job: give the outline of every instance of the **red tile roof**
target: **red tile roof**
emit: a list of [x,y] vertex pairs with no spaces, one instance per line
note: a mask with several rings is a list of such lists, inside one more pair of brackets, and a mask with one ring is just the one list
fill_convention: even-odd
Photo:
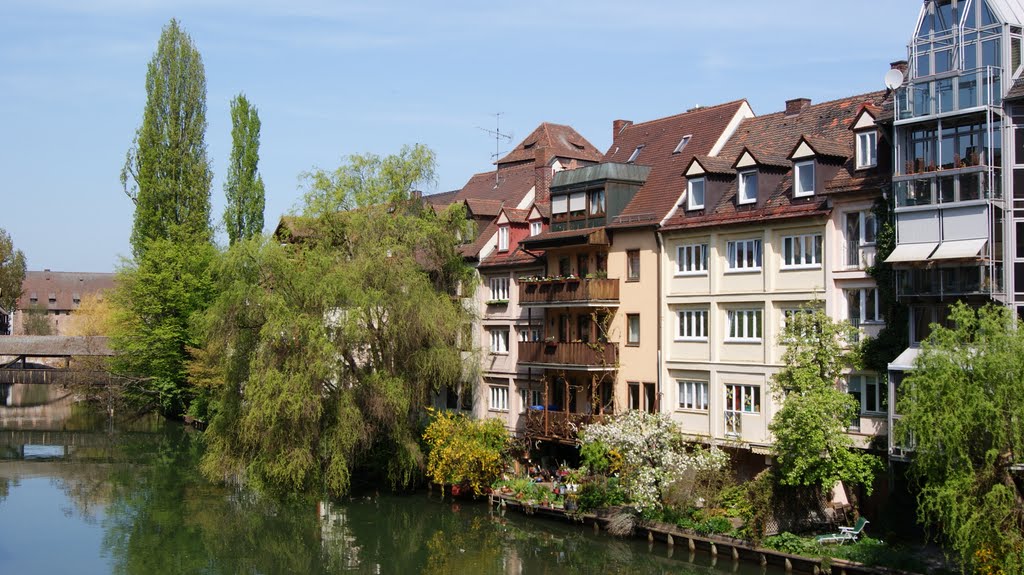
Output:
[[[652,168],[645,183],[611,226],[615,227],[656,224],[669,213],[685,189],[684,171],[694,155],[708,154],[731,120],[746,102],[740,100],[638,124],[627,125],[618,132],[610,148],[601,161],[626,163],[638,146],[644,146],[634,163]],[[684,136],[690,136],[688,143],[679,153],[673,153]]]
[[456,201],[456,196],[460,190],[453,190],[451,191],[424,196],[423,199],[427,204],[437,207],[445,207]]
[[490,254],[480,261],[479,267],[484,268],[524,264],[534,264],[543,265],[544,261],[543,256],[545,252],[539,251],[527,252],[518,246],[512,250],[504,252],[495,252]]
[[527,209],[515,209],[506,207],[501,210],[505,213],[507,219],[512,223],[526,223],[530,211]]
[[500,200],[483,199],[475,198],[465,198],[465,202],[469,210],[473,216],[487,216],[496,217],[500,212],[504,202]]
[[523,162],[534,162],[538,148],[543,151],[542,162],[547,165],[556,157],[576,159],[591,162],[596,162],[600,160],[602,155],[600,151],[584,138],[570,126],[548,123],[541,124],[509,153],[497,162],[499,169],[502,165]]
[[473,199],[498,201],[514,207],[519,204],[535,184],[535,173],[533,164],[521,164],[501,168],[496,171],[476,174],[472,176],[465,186],[455,194],[455,200]]
[[[793,183],[792,165],[775,189],[771,191],[766,201],[758,203],[759,208],[737,207],[735,200],[737,186],[734,180],[715,206],[703,211],[686,213],[680,209],[665,225],[665,230],[696,226],[716,225],[728,222],[751,221],[828,213],[825,195],[842,191],[863,189],[877,186],[886,181],[884,164],[877,169],[856,170],[854,153],[855,135],[849,128],[864,104],[883,107],[887,99],[886,91],[879,91],[808,106],[799,113],[790,115],[781,112],[745,119],[717,157],[735,161],[746,148],[756,157],[785,157],[794,149],[802,136],[813,144],[828,149],[827,156],[839,156],[844,160],[836,175],[826,182],[824,192],[809,198],[793,199],[791,192]],[[880,151],[878,155],[881,163],[883,155]]]

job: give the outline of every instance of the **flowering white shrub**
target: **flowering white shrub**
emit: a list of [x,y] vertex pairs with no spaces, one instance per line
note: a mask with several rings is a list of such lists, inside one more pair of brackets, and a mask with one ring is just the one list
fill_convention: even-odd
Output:
[[632,503],[641,510],[650,508],[659,509],[663,507],[661,491],[691,472],[723,470],[728,462],[728,456],[716,447],[708,449],[698,446],[687,445],[675,424],[667,415],[630,410],[603,423],[584,426],[579,436],[581,445],[599,441],[622,456],[621,483]]

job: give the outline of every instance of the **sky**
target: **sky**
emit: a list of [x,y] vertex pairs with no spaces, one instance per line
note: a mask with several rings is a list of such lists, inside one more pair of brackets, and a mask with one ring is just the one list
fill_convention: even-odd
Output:
[[[692,107],[746,98],[758,115],[782,110],[786,99],[805,97],[818,102],[881,89],[890,62],[904,58],[922,0],[719,0],[714,2],[573,0],[541,2],[402,2],[386,0],[1,0],[0,5],[0,228],[7,230],[33,270],[114,272],[129,254],[133,207],[118,178],[145,106],[145,72],[164,25],[176,17],[204,57],[207,85],[207,148],[213,171],[212,220],[218,224],[223,213],[225,168],[231,145],[230,100],[241,92],[257,107],[262,124],[259,168],[266,186],[266,230],[271,232],[281,216],[297,208],[304,188],[301,174],[314,169],[335,169],[351,154],[391,154],[407,144],[424,143],[437,153],[437,180],[424,187],[427,194],[462,188],[472,174],[491,170],[496,142],[485,130],[499,129],[514,139],[499,146],[504,153],[544,121],[570,125],[602,151],[610,145],[613,119],[645,121],[680,113]],[[227,243],[222,226],[217,241]]]

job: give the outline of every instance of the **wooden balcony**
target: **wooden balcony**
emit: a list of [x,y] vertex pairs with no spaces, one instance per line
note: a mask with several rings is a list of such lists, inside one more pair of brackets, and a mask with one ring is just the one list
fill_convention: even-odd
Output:
[[596,279],[529,280],[519,280],[519,304],[523,306],[544,307],[569,306],[593,306],[598,307],[617,306],[619,302],[619,279]]
[[611,371],[616,369],[618,343],[596,343],[568,342],[554,343],[541,341],[535,342],[520,342],[518,344],[518,360],[520,365],[527,365],[537,367],[563,367],[574,368],[589,371]]
[[583,424],[598,423],[604,422],[607,416],[544,410],[535,410],[531,409],[525,413],[526,426],[525,431],[526,436],[531,438],[552,440],[566,442],[575,442],[578,432]]

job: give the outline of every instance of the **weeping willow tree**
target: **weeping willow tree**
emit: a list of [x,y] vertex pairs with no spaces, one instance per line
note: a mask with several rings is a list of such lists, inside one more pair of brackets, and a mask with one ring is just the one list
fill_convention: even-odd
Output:
[[951,327],[935,325],[900,388],[897,410],[901,415],[894,430],[900,444],[914,447],[908,472],[918,487],[919,518],[924,524],[937,526],[952,548],[960,554],[965,572],[970,568],[979,573],[1024,573],[1024,327],[1006,307],[991,305],[975,310],[960,302],[950,309]]
[[317,171],[307,176],[308,188],[302,215],[284,219],[276,238],[238,242],[227,251],[216,270],[221,295],[207,315],[206,346],[195,353],[194,372],[211,393],[214,414],[207,433],[209,446],[202,465],[205,473],[216,478],[241,478],[260,489],[288,493],[325,489],[336,496],[348,492],[357,470],[371,469],[383,475],[392,488],[407,486],[419,477],[425,464],[417,442],[432,395],[443,385],[457,385],[463,376],[464,357],[457,338],[470,313],[456,296],[461,286],[470,285],[471,270],[462,262],[453,228],[466,217],[457,207],[439,214],[413,196],[417,186],[433,178],[434,155],[419,145],[389,157],[355,156],[334,172]]

